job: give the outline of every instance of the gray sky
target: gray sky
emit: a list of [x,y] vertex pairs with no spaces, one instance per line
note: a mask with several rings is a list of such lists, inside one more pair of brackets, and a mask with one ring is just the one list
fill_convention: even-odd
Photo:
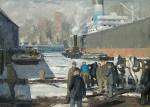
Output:
[[19,25],[21,26],[22,25],[27,21],[25,20],[35,19],[39,17],[53,18],[52,17],[55,11],[59,11],[63,13],[69,18],[74,14],[74,12],[78,13],[80,10],[85,11],[82,9],[85,9],[91,7],[91,1],[89,0],[56,0],[0,0],[0,6],[8,15],[11,19]]

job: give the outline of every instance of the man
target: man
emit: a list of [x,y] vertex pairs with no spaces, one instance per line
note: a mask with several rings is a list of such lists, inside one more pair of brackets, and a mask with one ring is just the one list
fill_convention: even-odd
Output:
[[145,64],[145,69],[141,77],[141,83],[143,87],[143,89],[141,93],[141,104],[145,104],[149,102],[150,102],[150,64],[148,63]]
[[113,96],[113,91],[117,88],[115,86],[117,85],[115,85],[117,81],[116,80],[117,76],[116,72],[114,68],[114,64],[111,62],[110,61],[107,65],[108,68],[106,73],[107,79],[107,86],[108,92],[108,96],[111,97]]
[[75,68],[76,70],[76,62],[74,60],[72,63],[72,66],[69,70],[68,74],[67,87],[67,94],[66,101],[67,99],[66,103],[69,103],[70,101],[70,96],[69,85],[71,81],[72,77],[73,79]]
[[101,63],[99,63],[96,71],[97,83],[98,81],[99,88],[102,93],[105,92],[107,92],[107,79],[106,74],[107,68],[106,61],[105,60],[101,60]]
[[96,81],[96,72],[97,66],[97,62],[94,63],[89,65],[90,69],[89,71],[91,72],[89,72],[90,76],[90,80],[91,86],[95,86],[94,85]]
[[82,62],[82,65],[80,69],[81,73],[81,77],[82,77],[84,81],[86,86],[89,87],[89,65],[86,64],[86,62]]
[[69,86],[70,96],[70,107],[75,107],[75,104],[77,104],[77,107],[82,107],[82,98],[86,96],[86,91],[84,82],[82,78],[81,76],[80,78],[80,69],[76,68],[74,72],[74,77],[73,77]]

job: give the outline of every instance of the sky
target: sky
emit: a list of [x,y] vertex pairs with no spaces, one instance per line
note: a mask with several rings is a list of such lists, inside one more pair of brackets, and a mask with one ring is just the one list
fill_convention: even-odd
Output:
[[[5,12],[10,18],[12,20],[21,28],[19,29],[25,29],[27,28],[23,28],[27,25],[27,23],[31,22],[33,24],[30,24],[31,32],[32,30],[32,25],[37,25],[42,18],[42,20],[44,19],[49,20],[52,22],[54,22],[54,13],[57,12],[61,12],[62,14],[63,20],[67,21],[67,23],[71,24],[72,33],[79,29],[79,26],[83,24],[89,19],[90,19],[93,14],[94,8],[93,3],[92,5],[92,0],[0,0],[0,8],[4,10]],[[134,6],[135,17],[136,16],[140,17],[143,16],[145,17],[150,15],[150,11],[149,13],[150,7],[150,0],[104,0],[104,7],[106,12],[105,13],[109,14],[112,12],[116,12],[120,14],[118,15],[129,15],[127,16],[131,17],[131,12],[129,12],[120,5],[120,3],[126,4],[125,5],[129,8],[131,8],[131,6]],[[25,32],[27,31],[25,30],[19,30]],[[123,11],[120,10],[123,9]]]
[[81,12],[85,13],[87,9],[91,7],[91,1],[89,0],[55,0],[0,0],[0,8],[1,8],[7,13],[10,18],[20,26],[24,24],[27,21],[25,20],[35,19],[39,17],[42,17],[51,18],[52,21],[52,17],[55,11],[58,11],[64,13],[67,17],[68,18],[73,17],[73,14],[77,13],[81,14]]

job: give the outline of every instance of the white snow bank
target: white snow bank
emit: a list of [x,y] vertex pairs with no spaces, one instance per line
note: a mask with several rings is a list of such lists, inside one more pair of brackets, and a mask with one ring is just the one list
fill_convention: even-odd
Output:
[[87,62],[87,64],[90,64],[94,62],[94,61],[85,60],[81,59],[73,59],[67,58],[63,56],[59,53],[48,53],[50,54],[46,53],[44,58],[46,63],[47,63],[49,67],[55,75],[56,79],[58,77],[66,78],[65,79],[67,78],[68,71],[71,66],[72,62],[75,61],[77,62],[77,67],[81,68],[79,67],[81,66],[83,61]]
[[135,97],[141,97],[141,94],[139,93],[124,93],[126,94],[122,94],[122,96]]
[[70,107],[70,105],[68,104],[59,104],[52,106],[53,107]]
[[56,96],[59,97],[66,96],[67,89],[64,87],[66,87],[63,83],[62,86],[59,82],[58,84],[51,84],[53,85],[45,84],[31,84],[30,87],[31,93],[31,97],[32,99],[36,99],[38,97],[52,97]]

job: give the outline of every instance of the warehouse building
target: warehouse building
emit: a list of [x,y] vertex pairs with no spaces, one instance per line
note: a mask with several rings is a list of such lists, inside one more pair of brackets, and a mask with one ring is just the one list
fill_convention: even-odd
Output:
[[5,13],[1,8],[0,10],[0,49],[4,49],[5,47],[5,49],[16,48],[19,46],[19,36],[18,38],[19,32],[18,34],[19,29],[18,25],[15,24]]

